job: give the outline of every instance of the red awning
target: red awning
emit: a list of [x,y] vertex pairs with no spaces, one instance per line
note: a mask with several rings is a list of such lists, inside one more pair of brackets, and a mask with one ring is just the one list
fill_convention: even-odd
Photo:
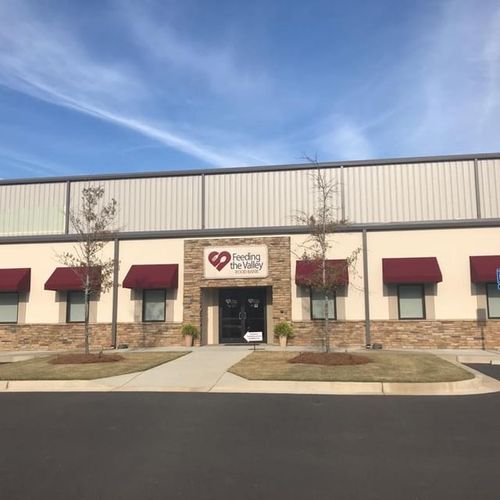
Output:
[[442,281],[442,276],[437,259],[436,257],[423,257],[419,258],[386,258],[382,259],[383,273],[383,283],[388,284],[421,283],[437,283]]
[[[322,282],[322,261],[318,260],[300,260],[296,262],[296,276],[295,280],[297,285],[302,286],[313,286]],[[336,286],[346,285],[349,283],[348,264],[346,259],[330,259],[326,261],[326,282]]]
[[496,273],[496,269],[500,267],[500,256],[496,255],[490,255],[488,256],[470,256],[470,261],[471,281],[475,283],[497,282]]
[[30,284],[31,268],[16,268],[12,269],[0,269],[0,292],[9,292],[30,291]]
[[[63,291],[74,290],[83,290],[85,281],[86,272],[85,268],[57,267],[44,285],[45,290]],[[94,290],[100,286],[101,280],[101,269],[97,267],[90,269],[90,277],[91,285]]]
[[176,288],[178,287],[178,264],[155,264],[153,265],[132,265],[123,282],[123,288],[153,289]]

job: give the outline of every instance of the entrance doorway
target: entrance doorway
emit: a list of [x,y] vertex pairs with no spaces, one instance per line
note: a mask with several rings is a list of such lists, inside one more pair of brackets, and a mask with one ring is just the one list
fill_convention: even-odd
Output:
[[262,287],[252,287],[250,288],[221,288],[219,291],[219,341],[221,344],[230,343],[246,343],[244,336],[246,332],[250,331],[255,332],[262,332],[263,342],[267,342],[266,321],[266,289]]

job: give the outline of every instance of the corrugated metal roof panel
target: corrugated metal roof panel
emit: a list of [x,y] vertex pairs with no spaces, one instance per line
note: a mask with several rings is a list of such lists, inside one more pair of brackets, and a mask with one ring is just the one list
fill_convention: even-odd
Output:
[[114,198],[118,205],[116,225],[122,231],[184,230],[201,228],[201,176],[187,176],[185,177],[148,178],[113,180],[94,182],[77,182],[71,184],[71,210],[76,211],[80,210],[83,188],[90,185],[100,185],[104,187],[105,193],[104,203]]
[[[258,227],[296,225],[298,216],[304,213],[311,214],[316,205],[316,197],[313,187],[313,175],[314,169],[303,170],[226,174],[206,176],[206,194],[207,228]],[[337,183],[340,179],[340,169],[327,169],[322,171],[327,178]],[[335,204],[336,208],[340,208],[340,194],[337,193]]]
[[474,161],[456,162],[426,163],[398,165],[382,165],[345,168],[345,186],[346,216],[350,222],[360,223],[445,220],[469,219],[475,217]]
[[0,186],[0,235],[5,236],[30,235],[59,234],[64,232],[65,222],[66,183],[53,183],[51,184],[39,184],[5,185]]
[[482,218],[500,218],[500,160],[496,159],[489,159],[487,160],[478,160],[478,179],[480,195],[480,209]]

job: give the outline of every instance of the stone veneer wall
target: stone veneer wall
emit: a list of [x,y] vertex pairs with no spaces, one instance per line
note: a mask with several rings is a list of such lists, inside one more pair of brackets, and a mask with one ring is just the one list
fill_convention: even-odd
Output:
[[[272,286],[272,314],[273,324],[282,321],[291,321],[291,272],[290,237],[256,237],[255,238],[203,239],[186,240],[184,250],[184,322],[189,322],[201,327],[201,288]],[[240,245],[267,245],[269,260],[269,275],[265,278],[218,279],[205,279],[203,265],[203,249],[208,246],[237,246]],[[272,344],[275,340],[272,332],[267,332],[267,342]]]
[[[0,325],[0,350],[67,350],[82,349],[84,345],[84,326],[80,324],[32,324],[28,325]],[[182,345],[183,341],[180,331],[182,325],[175,323],[122,323],[117,325],[117,345],[127,344],[131,347],[153,347]],[[111,347],[111,324],[91,324],[91,349],[107,349]]]
[[[364,322],[354,321],[330,321],[330,343],[332,348],[357,348],[365,345],[365,337]],[[289,341],[289,345],[298,346],[313,346],[319,348],[323,346],[323,321],[293,321],[294,333],[294,338]]]
[[407,348],[465,348],[488,349],[500,349],[500,321],[486,321],[482,326],[476,321],[455,320],[443,321],[371,321],[371,335],[372,343],[378,342],[383,344],[386,348],[402,349]]
[[[447,349],[456,348],[493,349],[500,349],[500,321],[488,321],[482,325],[475,321],[396,321],[371,321],[371,343],[382,343],[384,348],[390,349],[421,348]],[[365,321],[332,321],[331,326],[331,344],[333,348],[365,347]],[[301,322],[294,322],[295,337],[289,345],[321,347],[322,343],[322,329],[323,325],[321,321],[305,321]]]

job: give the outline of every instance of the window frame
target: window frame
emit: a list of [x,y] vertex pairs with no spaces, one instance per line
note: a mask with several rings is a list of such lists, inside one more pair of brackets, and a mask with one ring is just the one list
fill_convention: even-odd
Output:
[[0,296],[3,295],[13,295],[17,296],[16,309],[16,317],[15,321],[2,321],[0,318],[0,324],[4,325],[13,324],[18,324],[19,320],[19,292],[0,292]]
[[490,313],[490,305],[489,300],[490,296],[488,290],[490,285],[493,286],[497,287],[497,283],[495,282],[487,282],[489,283],[485,283],[486,305],[487,303],[487,318],[495,320],[500,319],[500,315],[498,316],[491,316]]
[[[397,287],[398,316],[398,319],[404,321],[420,320],[424,320],[427,318],[426,305],[426,297],[425,284],[421,283],[405,283],[403,284],[398,284]],[[401,317],[401,301],[400,288],[408,286],[418,287],[421,289],[422,305],[422,317]]]
[[[82,290],[68,290],[66,294],[66,323],[82,324],[85,323],[85,308],[84,311],[84,316],[83,320],[70,320],[70,308],[71,302],[70,298],[72,294],[83,294],[84,302],[84,308],[85,306],[85,292]],[[90,296],[89,298],[89,310],[90,308]]]
[[[160,323],[166,321],[166,309],[167,291],[165,288],[157,289],[142,289],[142,310],[141,323]],[[146,320],[145,317],[146,300],[145,299],[147,292],[151,291],[155,291],[155,292],[159,291],[163,292],[163,319],[152,319]]]
[[[319,318],[313,316],[313,295],[314,287],[309,287],[310,309],[310,319],[313,321],[323,321],[325,320],[324,316]],[[337,294],[335,290],[331,290],[332,297],[328,299],[333,301],[333,310],[334,314],[333,317],[328,317],[329,320],[336,321],[337,319]]]

